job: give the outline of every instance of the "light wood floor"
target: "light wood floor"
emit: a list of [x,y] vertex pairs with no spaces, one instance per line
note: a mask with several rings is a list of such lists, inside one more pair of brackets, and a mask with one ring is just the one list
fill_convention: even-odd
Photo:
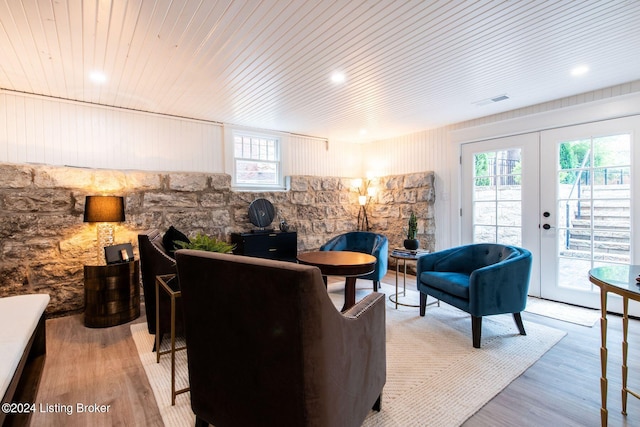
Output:
[[[83,326],[82,315],[47,320],[47,358],[36,404],[53,406],[48,413],[36,412],[31,418],[31,426],[163,426],[155,399],[140,362],[130,332],[130,324],[102,329],[90,329]],[[523,317],[525,328],[528,321],[536,322],[567,331],[567,335],[528,370],[465,423],[465,427],[488,426],[600,426],[600,362],[599,355],[600,339],[599,324],[592,328],[572,324],[524,312]],[[621,318],[611,315],[609,319],[609,426],[640,426],[640,401],[630,396],[627,417],[620,415]],[[630,385],[640,391],[640,321],[632,320],[630,324]],[[110,405],[107,413],[77,413],[77,404],[92,405]],[[73,414],[69,416],[61,405],[71,405]],[[385,283],[394,283],[395,277],[390,272]],[[413,289],[416,283],[408,276],[408,288]],[[134,323],[146,321],[143,315]],[[424,420],[424,426],[429,426],[429,420]]]

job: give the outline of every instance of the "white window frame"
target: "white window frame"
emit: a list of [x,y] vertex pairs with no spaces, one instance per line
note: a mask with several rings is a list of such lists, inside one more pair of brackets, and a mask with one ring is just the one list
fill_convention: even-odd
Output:
[[[284,174],[282,169],[283,165],[282,158],[282,137],[276,133],[248,130],[237,128],[227,129],[226,145],[227,147],[227,171],[231,176],[232,186],[235,190],[242,191],[279,191],[286,190]],[[241,182],[238,176],[237,164],[241,161],[250,161],[265,162],[275,164],[276,170],[275,183],[264,184],[253,182]],[[253,140],[258,139],[263,139],[275,142],[275,160],[267,160],[250,157],[236,157],[236,150],[235,143],[237,137],[249,138]]]

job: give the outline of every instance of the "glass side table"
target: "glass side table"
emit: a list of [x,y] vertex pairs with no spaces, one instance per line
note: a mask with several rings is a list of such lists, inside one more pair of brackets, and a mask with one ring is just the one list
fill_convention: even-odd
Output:
[[608,292],[622,297],[623,303],[622,332],[623,332],[622,347],[622,414],[627,416],[627,399],[629,394],[636,398],[640,399],[640,393],[630,390],[627,383],[629,370],[627,365],[628,345],[628,325],[629,315],[628,310],[629,300],[640,301],[640,265],[609,265],[590,269],[589,278],[591,282],[600,288],[601,306],[601,317],[600,321],[601,333],[601,345],[600,349],[601,369],[600,387],[601,393],[601,426],[606,427],[608,423],[607,394],[608,390],[607,367],[608,362],[607,333],[608,324],[607,313],[607,300]]
[[[178,287],[178,282],[175,274],[169,274],[167,275],[160,275],[156,276],[156,353],[157,363],[159,363],[161,355],[170,353],[171,357],[171,404],[175,407],[175,396],[190,391],[190,386],[176,391],[175,385],[175,352],[181,350],[185,350],[186,346],[176,348],[176,303],[178,298],[181,298],[181,292]],[[171,340],[171,345],[169,350],[160,351],[160,343],[161,339],[160,334],[160,290],[166,292],[170,298],[171,304],[170,326]]]
[[[407,261],[417,261],[422,256],[427,254],[427,252],[410,253],[408,252],[399,252],[391,251],[390,257],[396,260],[395,287],[396,287],[395,294],[389,295],[389,300],[395,304],[395,308],[397,309],[399,305],[407,307],[419,307],[419,304],[412,304],[400,302],[400,298],[406,297],[406,269]],[[400,261],[402,261],[403,267],[403,286],[402,293],[399,292],[399,275]],[[426,305],[439,304],[440,300],[437,300]]]

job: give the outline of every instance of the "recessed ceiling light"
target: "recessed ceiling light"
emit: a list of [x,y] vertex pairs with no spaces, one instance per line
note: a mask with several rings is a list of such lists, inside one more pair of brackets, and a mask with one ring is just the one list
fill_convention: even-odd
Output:
[[581,65],[576,67],[571,70],[571,75],[574,76],[580,76],[585,74],[589,71],[589,67],[585,65]]
[[343,83],[346,79],[346,76],[341,72],[337,71],[331,74],[331,81],[337,84],[339,83]]
[[89,77],[92,82],[99,84],[106,82],[107,78],[105,74],[102,72],[98,71],[94,71],[90,73]]

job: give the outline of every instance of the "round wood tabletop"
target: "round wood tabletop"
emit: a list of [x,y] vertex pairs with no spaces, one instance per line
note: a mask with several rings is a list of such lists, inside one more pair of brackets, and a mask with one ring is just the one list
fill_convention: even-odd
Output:
[[300,264],[312,265],[319,267],[323,275],[350,276],[358,276],[370,273],[375,269],[376,258],[371,255],[363,253],[347,251],[317,251],[313,252],[299,253],[297,258]]

